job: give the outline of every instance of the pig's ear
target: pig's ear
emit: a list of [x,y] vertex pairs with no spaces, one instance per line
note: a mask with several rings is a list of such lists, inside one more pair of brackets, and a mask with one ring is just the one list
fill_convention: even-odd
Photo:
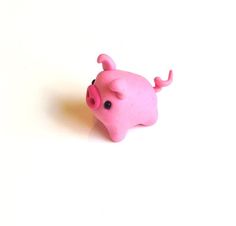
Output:
[[105,54],[100,54],[97,59],[98,64],[99,63],[102,63],[104,71],[111,70],[115,70],[116,68],[116,66],[113,60],[112,59],[112,58]]
[[126,97],[127,89],[127,85],[125,80],[123,79],[116,79],[112,81],[109,85],[110,90],[114,92],[116,96],[120,99],[124,99]]

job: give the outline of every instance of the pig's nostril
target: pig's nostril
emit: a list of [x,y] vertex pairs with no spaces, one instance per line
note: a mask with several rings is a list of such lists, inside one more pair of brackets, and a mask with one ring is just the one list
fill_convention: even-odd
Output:
[[92,97],[90,100],[90,104],[93,105],[95,105],[95,101]]

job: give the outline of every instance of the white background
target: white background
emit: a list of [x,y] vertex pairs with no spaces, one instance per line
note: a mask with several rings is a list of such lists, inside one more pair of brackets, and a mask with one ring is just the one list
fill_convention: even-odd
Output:
[[[236,69],[236,18],[234,1],[182,1],[172,1],[84,0],[42,0],[38,1],[20,0],[1,0],[0,5],[0,225],[34,226],[39,225],[49,226],[56,225],[106,226],[199,225],[236,225],[236,119],[236,92],[235,86]],[[172,68],[174,73],[174,81],[172,85],[162,90],[158,95],[159,120],[154,126],[131,129],[125,140],[119,143],[111,143],[103,127],[95,121],[85,104],[84,98],[87,87],[101,69],[96,60],[99,53],[107,53],[113,58],[118,68],[144,75],[151,83],[156,75],[167,79],[168,70]]]

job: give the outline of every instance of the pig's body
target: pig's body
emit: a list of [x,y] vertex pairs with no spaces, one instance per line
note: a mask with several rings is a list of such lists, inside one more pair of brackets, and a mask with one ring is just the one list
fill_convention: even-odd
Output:
[[[125,135],[128,129],[139,124],[146,125],[150,125],[156,122],[157,118],[157,100],[155,92],[153,88],[148,81],[144,78],[140,76],[127,72],[116,70],[112,71],[106,71],[102,72],[98,75],[96,80],[94,84],[99,90],[103,101],[109,100],[113,103],[113,108],[111,108],[109,112],[105,109],[99,109],[94,111],[97,118],[105,125],[108,130],[112,140],[117,141],[122,139]],[[120,99],[115,96],[111,96],[111,92],[107,88],[110,82],[121,78],[125,80],[126,84],[128,84],[128,90],[126,90],[126,95],[124,99]]]
[[[100,61],[103,63],[104,71],[100,72],[92,85],[88,87],[87,96],[87,102],[89,106],[94,112],[96,118],[104,124],[108,131],[110,136],[113,141],[119,141],[124,138],[128,129],[137,125],[151,125],[155,123],[157,119],[157,101],[156,92],[160,90],[162,86],[168,85],[172,79],[172,73],[170,72],[168,81],[163,81],[158,78],[155,79],[155,87],[152,87],[150,83],[143,77],[126,71],[116,70],[114,62],[107,55],[100,55]],[[108,109],[107,109],[110,105],[112,106]],[[104,102],[109,102],[108,104]]]

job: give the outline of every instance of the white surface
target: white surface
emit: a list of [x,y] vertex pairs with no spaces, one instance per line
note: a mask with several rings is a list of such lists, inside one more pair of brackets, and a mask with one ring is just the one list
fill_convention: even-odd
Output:
[[[235,83],[236,43],[235,24],[236,18],[234,1],[154,1],[66,0],[17,1],[9,0],[0,2],[0,225],[44,226],[61,225],[113,225],[125,226],[136,225],[187,225],[236,225],[236,153],[235,136],[236,132]],[[174,72],[174,83],[159,93],[159,121],[153,127],[132,129],[122,143],[113,143],[108,140],[103,129],[95,123],[90,112],[84,105],[84,97],[87,86],[102,68],[96,62],[97,55],[104,52],[111,55],[120,69],[128,70],[143,75],[152,83],[154,77],[159,75],[166,79],[170,67]]]

